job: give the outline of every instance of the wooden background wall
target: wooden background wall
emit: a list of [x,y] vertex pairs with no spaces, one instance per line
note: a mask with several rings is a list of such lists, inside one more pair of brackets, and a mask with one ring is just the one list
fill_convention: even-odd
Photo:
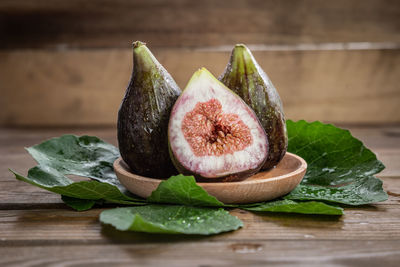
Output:
[[166,1],[156,0],[135,1],[121,0],[108,0],[98,1],[86,0],[2,1],[0,3],[0,125],[14,126],[85,125],[115,125],[118,108],[129,80],[132,67],[131,42],[135,40],[145,41],[158,59],[168,70],[183,89],[195,69],[204,66],[217,76],[222,72],[228,60],[231,48],[236,43],[247,43],[253,50],[256,58],[275,84],[282,98],[287,117],[293,119],[320,120],[328,122],[376,124],[400,122],[400,0],[345,0],[329,1],[307,0],[245,0],[211,0],[201,1],[179,0]]

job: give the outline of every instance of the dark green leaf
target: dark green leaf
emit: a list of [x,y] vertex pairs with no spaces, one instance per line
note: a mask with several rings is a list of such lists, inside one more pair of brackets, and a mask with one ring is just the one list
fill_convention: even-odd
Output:
[[341,129],[329,124],[324,124],[320,122],[315,122],[309,123],[305,121],[301,121],[295,122],[288,120],[287,125],[289,140],[288,151],[296,154],[305,159],[308,165],[307,172],[301,184],[326,185],[339,185],[355,181],[378,173],[384,169],[384,165],[377,159],[375,154],[364,146],[362,142],[352,136],[348,130]]
[[96,203],[96,201],[92,200],[90,200],[74,198],[66,196],[63,196],[61,197],[64,203],[70,207],[78,211],[84,211],[92,208]]
[[375,154],[364,146],[362,142],[352,136],[349,131],[338,128],[332,125],[319,122],[308,123],[304,121],[293,122],[289,120],[287,124],[289,139],[288,151],[296,154],[304,158],[308,165],[307,172],[301,184],[285,198],[296,200],[323,200],[351,205],[360,205],[387,200],[387,196],[382,187],[382,183],[376,178],[372,176],[384,169],[384,165],[377,159]]
[[92,136],[86,136],[64,135],[57,138],[53,138],[45,141],[40,144],[27,148],[27,150],[38,163],[42,166],[48,166],[64,174],[69,174],[87,177],[95,179],[101,182],[105,182],[119,187],[124,189],[117,178],[113,170],[113,163],[119,156],[119,152],[117,148],[112,145],[107,143],[96,137]]
[[300,200],[320,200],[345,204],[350,205],[360,205],[383,201],[387,200],[388,196],[382,189],[382,181],[372,176],[368,177],[365,177],[345,186],[337,187],[317,186],[309,185],[300,185],[293,190],[290,194],[285,197],[285,199]]
[[[32,155],[39,165],[30,169],[26,177],[12,171],[18,179],[58,194],[74,198],[90,200],[103,200],[108,202],[124,204],[141,204],[144,200],[132,196],[119,182],[113,170],[112,164],[119,155],[118,149],[96,137],[84,136],[64,135],[58,138],[53,138],[38,145],[27,148],[28,152]],[[75,182],[67,177],[68,174],[83,176],[95,179],[95,180]]]
[[307,202],[297,202],[290,200],[279,200],[275,201],[269,202],[258,204],[260,205],[245,207],[239,207],[246,210],[262,212],[278,212],[291,213],[310,214],[333,215],[343,215],[343,210],[342,208],[326,204],[322,202],[309,201]]
[[12,171],[18,180],[24,181],[39,187],[58,194],[70,197],[91,200],[103,200],[114,203],[138,205],[143,203],[136,200],[121,193],[117,187],[107,183],[104,183],[93,180],[87,181],[74,182],[66,177],[56,170],[46,166],[37,166],[30,169],[27,177],[25,177],[13,171]]
[[243,226],[243,223],[236,217],[231,215],[226,211],[222,209],[203,208],[199,207],[179,206],[153,205],[136,207],[119,208],[103,211],[100,215],[100,222],[112,225],[119,230],[126,231],[134,231],[152,233],[183,234],[191,234],[206,235],[217,234],[223,232],[235,230]]
[[210,195],[201,187],[197,185],[193,176],[185,176],[181,174],[179,175],[170,177],[168,180],[162,181],[156,190],[152,192],[151,196],[147,200],[151,202],[160,203],[180,204],[194,206],[224,206],[224,204],[216,199],[216,198]]

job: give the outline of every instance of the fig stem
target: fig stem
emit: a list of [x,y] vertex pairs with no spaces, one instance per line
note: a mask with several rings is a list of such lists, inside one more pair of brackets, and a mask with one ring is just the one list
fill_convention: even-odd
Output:
[[146,45],[146,43],[144,42],[138,41],[134,41],[132,44],[133,48],[137,48],[141,46]]

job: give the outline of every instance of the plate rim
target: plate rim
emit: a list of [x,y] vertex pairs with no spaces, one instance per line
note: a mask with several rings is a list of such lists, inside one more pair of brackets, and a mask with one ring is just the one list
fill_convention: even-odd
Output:
[[[284,156],[289,155],[297,160],[301,163],[299,167],[293,171],[274,177],[262,178],[254,180],[249,180],[250,177],[242,181],[230,182],[195,182],[200,186],[216,186],[214,187],[222,186],[226,187],[228,185],[244,185],[255,184],[272,181],[281,180],[295,176],[299,174],[304,171],[306,171],[308,166],[306,161],[301,157],[293,153],[286,152]],[[114,161],[113,166],[115,172],[118,172],[131,179],[141,180],[141,181],[150,183],[161,182],[167,180],[168,178],[164,179],[147,177],[135,174],[127,170],[121,163],[123,160],[121,156]],[[118,176],[117,176],[118,180],[120,180]],[[255,174],[255,175],[259,174],[260,173]]]

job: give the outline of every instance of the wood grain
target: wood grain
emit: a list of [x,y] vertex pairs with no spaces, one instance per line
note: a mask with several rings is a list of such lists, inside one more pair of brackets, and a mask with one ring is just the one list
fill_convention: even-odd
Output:
[[400,241],[387,240],[373,241],[338,241],[326,240],[322,241],[306,240],[299,242],[295,240],[259,241],[247,240],[234,242],[230,241],[209,242],[205,241],[196,242],[188,238],[179,242],[150,242],[142,244],[84,245],[78,245],[60,244],[48,246],[30,246],[18,245],[2,248],[0,252],[0,265],[5,266],[91,266],[205,266],[263,266],[269,264],[275,266],[377,266],[381,265],[389,267],[397,266],[400,255]]
[[82,0],[54,1],[22,0],[24,1],[0,1],[0,34],[2,38],[0,49],[31,48],[82,48],[127,47],[132,40],[144,40],[158,47],[192,47],[222,45],[243,42],[253,44],[286,44],[336,42],[400,42],[399,22],[400,10],[399,2],[394,0],[344,0],[329,2],[314,0],[265,1],[253,0],[218,1],[214,0],[198,1],[183,0],[163,1],[158,0],[138,1],[121,0],[87,1]]
[[[227,240],[233,241],[244,240],[341,240],[400,240],[400,204],[379,204],[362,207],[348,208],[343,216],[339,217],[333,216],[321,216],[269,213],[260,213],[256,214],[240,210],[234,210],[230,212],[243,221],[245,227],[240,230],[220,235],[207,237],[208,241]],[[79,243],[89,242],[99,244],[129,242],[138,243],[147,242],[152,235],[134,232],[120,232],[109,226],[102,226],[98,220],[98,216],[103,209],[95,209],[83,212],[78,212],[68,209],[56,208],[58,209],[18,210],[0,210],[0,232],[2,233],[0,242],[6,245],[17,241],[28,245],[43,242],[57,243],[65,241]],[[154,240],[169,240],[165,235],[154,235]],[[186,239],[181,236],[176,236],[177,240]]]
[[[0,116],[0,125],[60,125],[115,125],[119,106],[130,78],[132,66],[132,54],[130,49],[112,50],[42,51],[24,51],[0,52],[0,88],[2,95],[0,102],[2,109]],[[400,74],[400,50],[351,50],[346,51],[259,51],[254,54],[259,63],[269,75],[278,90],[283,101],[286,118],[295,119],[318,120],[345,123],[366,123],[379,124],[400,122],[400,114],[397,107],[400,102],[399,78]],[[220,75],[228,61],[230,52],[171,49],[155,49],[154,53],[161,63],[168,69],[182,89],[196,69],[203,66],[207,68],[216,76]]]

